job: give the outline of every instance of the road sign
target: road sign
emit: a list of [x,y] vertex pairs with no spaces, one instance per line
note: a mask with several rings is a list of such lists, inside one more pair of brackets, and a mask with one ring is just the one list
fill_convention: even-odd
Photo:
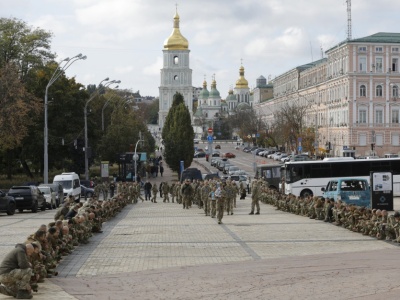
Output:
[[258,134],[257,132],[256,137],[259,138],[260,136],[259,132]]
[[207,138],[208,142],[212,142],[213,140],[213,136],[211,135],[210,134]]
[[298,142],[302,142],[302,138],[300,137],[298,137]]
[[209,127],[211,128],[208,128],[208,131],[207,129],[208,133],[213,133],[213,128]]
[[298,146],[298,151],[301,152],[302,152],[302,146]]

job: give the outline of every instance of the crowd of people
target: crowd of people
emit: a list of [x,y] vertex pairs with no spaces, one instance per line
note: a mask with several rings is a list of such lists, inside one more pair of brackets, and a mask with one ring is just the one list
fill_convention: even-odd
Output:
[[33,296],[32,291],[38,291],[38,284],[44,282],[45,278],[49,278],[58,275],[56,267],[63,257],[69,255],[73,251],[75,247],[81,244],[87,244],[93,233],[102,233],[102,223],[110,219],[119,213],[128,203],[126,194],[122,193],[107,200],[99,201],[95,197],[91,198],[84,202],[76,203],[72,197],[68,198],[56,212],[53,222],[41,225],[36,231],[27,237],[25,241],[16,245],[14,249],[6,255],[0,265],[0,293],[20,299],[31,299]]
[[349,205],[340,200],[334,201],[334,199],[310,196],[305,198],[282,194],[273,189],[269,189],[264,181],[258,181],[259,189],[259,199],[261,202],[275,206],[277,210],[280,210],[322,221],[331,223],[337,226],[340,226],[349,230],[356,232],[382,240],[392,241],[390,242],[400,243],[400,212],[396,210],[393,214],[389,214],[387,210],[372,209],[362,206]]
[[183,209],[190,209],[193,205],[203,210],[205,215],[216,219],[222,224],[223,215],[233,215],[237,199],[240,194],[240,200],[245,199],[247,191],[251,190],[251,206],[250,215],[260,214],[260,202],[273,205],[276,209],[327,222],[379,239],[400,243],[400,212],[389,215],[387,211],[349,205],[339,200],[325,199],[318,197],[309,197],[303,198],[292,195],[284,195],[273,189],[268,188],[267,182],[260,179],[251,181],[251,187],[243,182],[237,183],[231,179],[213,179],[202,181],[195,180],[175,181],[171,182],[163,181],[158,185],[147,180],[143,187],[144,191],[144,199],[141,193],[141,184],[137,182],[126,182],[115,184],[117,194],[107,200],[108,190],[103,196],[104,201],[98,201],[96,195],[84,202],[76,203],[72,197],[66,200],[62,206],[58,209],[54,217],[54,221],[46,225],[41,225],[39,229],[27,237],[25,242],[16,245],[14,249],[6,256],[0,265],[0,293],[22,299],[32,299],[32,291],[38,291],[38,283],[42,282],[47,278],[57,275],[56,268],[62,257],[71,253],[77,245],[88,243],[92,233],[102,233],[102,223],[118,214],[128,204],[149,201],[157,204],[157,197],[161,198],[163,202],[181,204]]

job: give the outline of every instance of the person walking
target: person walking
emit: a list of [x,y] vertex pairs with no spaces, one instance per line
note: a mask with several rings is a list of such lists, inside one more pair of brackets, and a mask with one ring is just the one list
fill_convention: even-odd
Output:
[[191,199],[194,195],[194,190],[191,184],[189,179],[186,179],[184,183],[181,188],[182,200],[183,205],[183,209],[188,209],[190,204]]
[[159,169],[161,177],[163,176],[164,170],[163,164],[161,161],[160,164]]
[[157,185],[158,184],[154,183],[151,190],[152,191],[152,195],[151,202],[156,203],[158,202],[156,200],[158,191]]
[[151,193],[152,185],[149,180],[147,180],[144,186],[145,196],[145,200],[148,201],[146,200],[151,200]]
[[216,192],[215,190],[215,194],[217,201],[217,214],[218,224],[222,224],[222,220],[224,213],[225,203],[227,194],[226,193],[225,187],[226,183],[224,182],[218,186]]

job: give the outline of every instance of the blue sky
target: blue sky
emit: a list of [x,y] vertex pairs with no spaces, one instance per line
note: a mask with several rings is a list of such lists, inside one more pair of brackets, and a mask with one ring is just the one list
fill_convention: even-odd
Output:
[[[67,72],[67,76],[75,76],[78,81],[85,85],[98,83],[106,77],[122,80],[120,87],[135,91],[140,90],[142,95],[157,96],[160,83],[160,70],[162,66],[162,52],[164,40],[171,34],[175,4],[178,3],[181,33],[189,40],[190,58],[190,66],[193,71],[193,86],[201,86],[205,76],[209,84],[214,73],[222,99],[227,96],[229,88],[235,85],[242,58],[246,77],[251,87],[255,86],[256,78],[260,76],[273,78],[295,67],[321,58],[321,47],[326,50],[347,38],[347,6],[345,0],[190,0],[183,1],[161,0],[15,0],[0,2],[1,17],[21,19],[33,27],[39,27],[53,33],[52,49],[60,59],[82,53],[88,56],[88,60],[75,62]],[[400,1],[390,0],[373,1],[369,0],[352,0],[352,35],[354,39],[379,32],[398,32],[398,13],[400,9]]]

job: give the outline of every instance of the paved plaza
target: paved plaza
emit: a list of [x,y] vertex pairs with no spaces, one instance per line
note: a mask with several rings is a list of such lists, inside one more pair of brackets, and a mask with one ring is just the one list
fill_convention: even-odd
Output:
[[[88,245],[81,245],[70,255],[64,258],[58,268],[59,276],[40,284],[39,292],[33,295],[36,299],[232,299],[398,299],[400,276],[397,264],[400,249],[397,245],[361,235],[331,224],[280,211],[269,205],[261,204],[261,215],[248,215],[250,208],[250,198],[239,200],[232,216],[224,216],[222,225],[218,225],[216,220],[205,216],[203,211],[196,206],[186,209],[175,203],[165,203],[158,197],[158,204],[147,201],[129,205],[115,218],[103,225],[103,233],[93,235]],[[41,225],[52,221],[54,210],[35,214],[25,213],[0,217],[0,258]],[[173,178],[168,169],[164,178]],[[158,177],[152,181],[160,182],[163,178]],[[2,295],[0,299],[13,299]]]

